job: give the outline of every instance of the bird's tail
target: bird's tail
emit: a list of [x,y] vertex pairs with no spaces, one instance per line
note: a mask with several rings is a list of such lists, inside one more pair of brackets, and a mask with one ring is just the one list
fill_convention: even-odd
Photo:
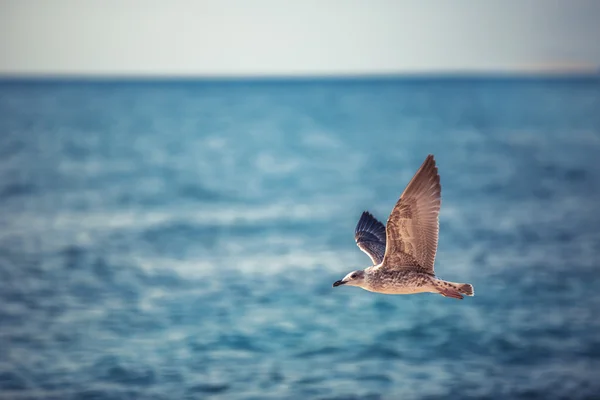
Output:
[[472,284],[451,282],[440,280],[438,279],[435,284],[436,288],[441,295],[448,297],[459,299],[463,299],[463,295],[470,296],[474,296],[474,292]]

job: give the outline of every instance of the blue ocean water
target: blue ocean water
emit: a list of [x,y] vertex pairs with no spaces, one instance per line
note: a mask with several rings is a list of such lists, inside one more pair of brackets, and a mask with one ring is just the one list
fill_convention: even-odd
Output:
[[[192,82],[3,81],[0,86],[0,399],[424,399],[469,398],[588,399],[600,397],[600,213],[600,81],[596,79],[429,79]],[[354,245],[353,230],[361,211],[368,209],[383,222],[413,173],[429,153],[435,154],[442,178],[441,232],[435,272],[443,279],[474,284],[476,296],[459,301],[432,294],[387,296],[330,284],[352,270],[369,266],[369,259]]]

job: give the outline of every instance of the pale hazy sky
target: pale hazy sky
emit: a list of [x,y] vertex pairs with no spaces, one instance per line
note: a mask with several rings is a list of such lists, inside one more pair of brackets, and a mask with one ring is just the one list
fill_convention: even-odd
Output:
[[343,74],[453,71],[468,70],[499,71],[544,68],[584,68],[600,65],[600,0],[396,0],[330,1],[308,0],[225,0],[203,1],[163,0],[0,0],[0,74],[248,75]]

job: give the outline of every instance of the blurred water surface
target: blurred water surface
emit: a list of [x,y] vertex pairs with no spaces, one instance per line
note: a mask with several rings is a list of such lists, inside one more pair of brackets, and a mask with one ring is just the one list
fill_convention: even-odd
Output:
[[[0,82],[0,397],[8,399],[173,399],[183,398],[272,399],[597,398],[600,394],[600,295],[599,286],[600,222],[600,82],[592,79],[403,79],[284,82]],[[441,235],[436,270],[441,278],[474,284],[476,297],[458,301],[436,295],[384,296],[352,288],[330,288],[333,281],[370,261],[353,243],[353,228],[362,210],[368,209],[384,221],[401,192],[428,152],[436,155],[442,179]]]

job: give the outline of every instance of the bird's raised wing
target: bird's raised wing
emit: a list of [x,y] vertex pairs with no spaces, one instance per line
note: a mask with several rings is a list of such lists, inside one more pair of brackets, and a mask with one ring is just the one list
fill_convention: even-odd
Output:
[[389,216],[386,231],[386,249],[383,261],[382,268],[411,268],[425,273],[434,274],[434,263],[438,244],[439,222],[438,217],[441,204],[441,190],[440,179],[433,155],[429,155],[409,183]]
[[358,247],[371,258],[371,259],[375,266],[382,262],[384,256],[386,245],[386,231],[385,226],[371,215],[368,211],[364,211],[361,216],[357,224],[355,231],[355,240]]

